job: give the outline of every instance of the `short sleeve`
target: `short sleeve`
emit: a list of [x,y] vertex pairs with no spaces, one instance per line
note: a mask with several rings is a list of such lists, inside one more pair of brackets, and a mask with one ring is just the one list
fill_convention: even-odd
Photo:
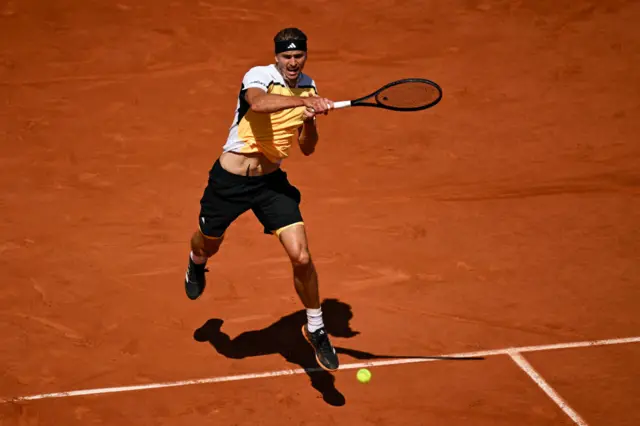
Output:
[[268,72],[262,67],[254,67],[249,70],[245,75],[242,82],[244,90],[251,88],[258,88],[267,91],[269,87],[272,82],[272,79]]

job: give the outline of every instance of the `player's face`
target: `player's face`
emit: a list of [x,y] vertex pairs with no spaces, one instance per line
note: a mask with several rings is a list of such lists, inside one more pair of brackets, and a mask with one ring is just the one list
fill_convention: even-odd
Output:
[[296,82],[304,67],[307,57],[306,52],[298,50],[295,51],[288,51],[277,54],[275,58],[277,66],[281,74],[290,82]]

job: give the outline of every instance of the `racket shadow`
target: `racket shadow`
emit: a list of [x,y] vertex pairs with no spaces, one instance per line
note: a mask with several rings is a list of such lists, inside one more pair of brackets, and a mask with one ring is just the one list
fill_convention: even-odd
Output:
[[470,356],[466,357],[458,356],[417,356],[395,355],[378,355],[366,352],[347,348],[335,347],[337,353],[344,354],[358,360],[404,360],[408,359],[423,360],[431,360],[436,361],[440,360],[463,361],[484,360],[484,357]]

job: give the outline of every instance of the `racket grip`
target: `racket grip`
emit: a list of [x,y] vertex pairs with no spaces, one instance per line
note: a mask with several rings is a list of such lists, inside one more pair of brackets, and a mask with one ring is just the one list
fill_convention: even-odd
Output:
[[349,107],[351,106],[351,101],[340,101],[338,102],[334,102],[334,109],[339,109]]

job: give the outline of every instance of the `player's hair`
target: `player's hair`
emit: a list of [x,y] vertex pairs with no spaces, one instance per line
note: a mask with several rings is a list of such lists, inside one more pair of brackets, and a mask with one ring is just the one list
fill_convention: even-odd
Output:
[[286,28],[281,30],[276,34],[274,38],[274,42],[279,42],[284,41],[295,40],[306,41],[307,37],[304,32],[297,28]]

